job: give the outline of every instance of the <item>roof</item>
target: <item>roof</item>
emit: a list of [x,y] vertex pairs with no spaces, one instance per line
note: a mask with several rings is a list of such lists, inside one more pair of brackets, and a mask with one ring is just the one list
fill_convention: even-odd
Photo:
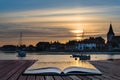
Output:
[[108,34],[113,34],[114,36],[113,27],[112,29],[112,24],[110,24],[110,28],[109,29]]
[[113,39],[120,40],[120,36],[114,36]]

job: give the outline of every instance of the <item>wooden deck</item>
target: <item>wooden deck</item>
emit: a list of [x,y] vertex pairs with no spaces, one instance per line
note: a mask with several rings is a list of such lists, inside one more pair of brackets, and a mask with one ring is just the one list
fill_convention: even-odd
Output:
[[22,75],[23,71],[28,67],[34,63],[36,61],[30,60],[0,60],[0,80],[120,80],[120,60],[114,61],[92,61],[91,63],[95,65],[99,70],[103,72],[103,75],[101,76],[82,76],[78,75],[66,76],[47,76],[31,75]]

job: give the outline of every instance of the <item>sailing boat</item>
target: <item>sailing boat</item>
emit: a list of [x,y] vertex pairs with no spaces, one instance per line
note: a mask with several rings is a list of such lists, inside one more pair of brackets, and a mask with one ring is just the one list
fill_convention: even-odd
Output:
[[20,32],[20,38],[19,47],[20,47],[17,52],[18,52],[18,57],[26,57],[26,52],[24,48],[22,46],[22,32]]

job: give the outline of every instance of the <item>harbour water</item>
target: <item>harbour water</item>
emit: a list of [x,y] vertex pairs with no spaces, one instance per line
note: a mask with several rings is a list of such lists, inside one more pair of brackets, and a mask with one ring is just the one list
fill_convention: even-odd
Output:
[[[65,54],[63,55],[56,53],[57,54],[56,56],[54,52],[54,56],[51,52],[51,54],[46,53],[46,55],[43,55],[44,53],[27,53],[27,56],[25,57],[17,57],[17,53],[6,53],[0,52],[0,60],[37,60],[37,64],[32,68],[48,67],[52,67],[52,66],[60,68],[62,70],[66,68],[66,67],[73,66],[79,66],[85,68],[89,68],[96,69],[94,66],[87,61],[85,60],[86,61],[81,61],[78,56],[77,59],[72,56],[73,55],[67,55],[69,54],[65,55]],[[120,59],[120,55],[115,55],[99,54],[91,54],[90,56],[91,58],[89,59],[94,60],[107,60],[112,58],[113,59]],[[43,54],[41,55],[39,54]]]
[[[72,59],[67,57],[69,57],[73,56],[67,53],[66,52],[66,56],[64,52],[64,55],[61,54],[56,52],[57,55],[56,56],[54,51],[54,53],[50,53],[46,52],[47,53],[43,52],[45,53],[40,52],[42,53],[27,53],[27,56],[22,58],[18,57],[17,58],[17,53],[6,53],[0,52],[0,60],[7,60],[22,59],[32,59],[39,60],[40,58],[41,61],[45,60],[50,61],[50,59],[59,60],[64,60],[62,61],[67,60],[68,60],[68,61]],[[120,59],[120,55],[118,54],[113,55],[112,53],[112,55],[106,54],[90,54],[91,59],[89,60],[101,60],[116,59]],[[43,55],[44,54],[46,55]]]

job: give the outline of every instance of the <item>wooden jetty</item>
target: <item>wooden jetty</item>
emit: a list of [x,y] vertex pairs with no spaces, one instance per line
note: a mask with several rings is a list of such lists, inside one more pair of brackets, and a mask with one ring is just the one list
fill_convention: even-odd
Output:
[[93,61],[89,62],[91,63],[99,69],[103,74],[102,76],[83,76],[79,75],[63,76],[48,76],[32,75],[24,75],[22,74],[26,68],[27,68],[35,62],[35,60],[0,60],[0,80],[120,80],[120,60],[112,61]]

